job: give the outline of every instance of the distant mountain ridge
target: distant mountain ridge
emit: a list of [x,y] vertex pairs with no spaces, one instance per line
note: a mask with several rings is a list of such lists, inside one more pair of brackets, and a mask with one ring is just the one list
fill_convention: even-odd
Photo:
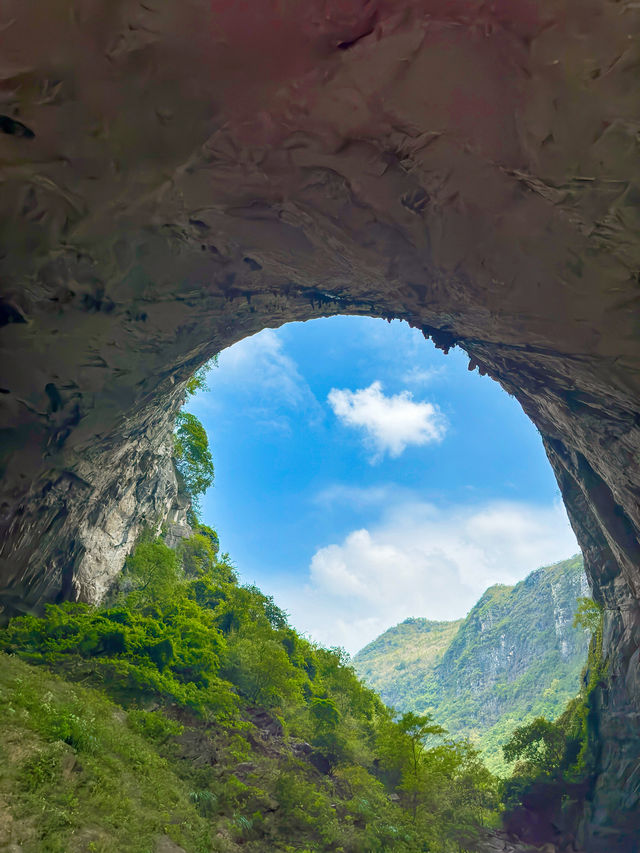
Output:
[[402,712],[411,710],[420,713],[427,711],[454,736],[469,736],[483,751],[486,762],[496,771],[504,768],[500,747],[516,726],[541,714],[553,719],[561,713],[567,701],[577,693],[588,647],[588,632],[571,626],[579,597],[590,595],[581,554],[535,571],[515,586],[497,585],[489,587],[465,619],[452,622],[436,622],[418,618],[409,619],[382,634],[353,657],[355,672],[389,704]]

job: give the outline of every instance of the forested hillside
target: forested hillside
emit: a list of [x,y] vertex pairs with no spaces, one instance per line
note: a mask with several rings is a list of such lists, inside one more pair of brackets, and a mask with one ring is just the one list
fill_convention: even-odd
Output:
[[480,825],[497,821],[498,786],[468,742],[451,740],[429,717],[408,713],[396,718],[358,678],[341,652],[317,646],[296,633],[274,601],[254,587],[240,585],[227,557],[218,558],[216,533],[202,526],[175,551],[153,538],[140,542],[106,607],[70,603],[48,606],[45,615],[16,617],[0,635],[0,838],[26,853],[233,853],[237,851],[413,853],[473,849]]
[[389,629],[357,653],[353,659],[353,664],[359,676],[382,697],[385,703],[391,707],[416,710],[419,698],[423,695],[425,686],[433,676],[435,668],[440,662],[464,620],[436,622],[421,618],[408,618],[403,622]]
[[540,715],[555,720],[579,690],[581,672],[587,657],[589,631],[572,625],[578,598],[589,594],[581,555],[538,570],[513,587],[498,584],[488,589],[463,621],[434,623],[424,619],[409,619],[383,634],[353,657],[355,671],[385,700],[400,711],[431,712],[435,720],[457,736],[469,736],[482,750],[486,763],[495,771],[505,769],[501,748],[516,727]]

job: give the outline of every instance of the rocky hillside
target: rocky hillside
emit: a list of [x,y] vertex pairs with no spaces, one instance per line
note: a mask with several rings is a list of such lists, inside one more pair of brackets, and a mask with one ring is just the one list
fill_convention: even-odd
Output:
[[356,655],[353,662],[357,673],[381,695],[384,701],[401,711],[432,712],[437,721],[455,735],[467,735],[483,749],[485,760],[495,770],[503,769],[501,746],[516,726],[538,715],[553,719],[561,713],[569,699],[577,693],[582,669],[587,655],[588,637],[584,630],[571,627],[577,599],[589,593],[581,555],[535,571],[515,586],[497,585],[489,588],[464,619],[456,622],[432,622],[425,619],[410,619],[384,633]]

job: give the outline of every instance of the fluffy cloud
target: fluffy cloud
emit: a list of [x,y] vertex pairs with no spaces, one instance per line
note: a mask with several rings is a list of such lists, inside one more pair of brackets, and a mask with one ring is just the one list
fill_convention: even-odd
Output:
[[306,585],[297,591],[283,590],[279,594],[292,616],[292,623],[326,645],[342,645],[353,653],[390,626],[413,615],[437,620],[449,620],[464,616],[488,586],[497,583],[515,583],[536,568],[570,556],[579,549],[561,504],[543,507],[513,502],[498,502],[477,506],[456,506],[444,509],[420,501],[397,506],[375,527],[353,531],[340,543],[320,548],[312,558]]
[[446,422],[436,405],[426,402],[414,402],[411,392],[405,390],[397,395],[385,396],[380,381],[375,381],[367,388],[354,391],[347,389],[332,389],[328,396],[328,401],[336,416],[346,425],[364,430],[366,443],[374,450],[374,460],[378,460],[387,452],[395,459],[410,445],[424,445],[442,441],[446,431]]

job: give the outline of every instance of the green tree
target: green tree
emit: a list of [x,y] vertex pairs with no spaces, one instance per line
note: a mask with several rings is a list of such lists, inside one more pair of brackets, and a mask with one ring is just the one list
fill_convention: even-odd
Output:
[[503,747],[504,759],[510,763],[520,759],[516,772],[520,774],[527,773],[534,775],[544,774],[551,775],[560,768],[565,750],[566,736],[561,726],[542,717],[538,717],[529,724],[515,729],[511,738]]
[[197,521],[197,516],[199,508],[199,498],[214,482],[214,466],[205,428],[196,416],[190,413],[180,412],[176,418],[176,425],[174,437],[174,458],[176,469],[181,479],[185,489],[191,498],[193,510],[193,521]]
[[445,730],[434,723],[430,715],[416,715],[412,711],[402,715],[396,723],[391,720],[383,727],[380,744],[383,760],[395,779],[396,787],[403,792],[409,803],[414,822],[416,821],[422,794],[425,790],[426,777],[430,757],[426,743],[426,738],[443,735]]
[[188,381],[186,387],[185,391],[187,399],[193,396],[200,391],[206,391],[210,390],[207,384],[207,376],[212,367],[218,367],[218,353],[197,370],[195,372]]
[[130,597],[130,602],[136,606],[142,606],[157,602],[167,602],[172,598],[179,580],[180,564],[176,552],[160,541],[143,540],[137,546],[132,554],[127,558],[124,575],[120,583],[122,591]]
[[216,556],[217,552],[209,536],[203,535],[198,528],[194,534],[180,543],[178,551],[185,574],[189,577],[200,577],[212,572],[216,564]]
[[335,729],[340,721],[340,714],[333,700],[326,698],[314,697],[311,701],[310,706],[310,710],[318,729]]
[[197,527],[194,533],[204,536],[209,539],[215,557],[218,555],[220,546],[218,534],[214,529],[207,525],[200,523]]
[[253,704],[258,704],[268,708],[282,707],[288,703],[301,700],[302,673],[294,667],[282,645],[267,632],[243,626],[244,630],[228,640],[228,648],[223,668],[223,674],[236,685],[240,693]]
[[582,597],[578,599],[578,604],[573,621],[573,627],[580,627],[588,630],[593,636],[597,632],[602,620],[602,607],[592,599],[587,597]]

